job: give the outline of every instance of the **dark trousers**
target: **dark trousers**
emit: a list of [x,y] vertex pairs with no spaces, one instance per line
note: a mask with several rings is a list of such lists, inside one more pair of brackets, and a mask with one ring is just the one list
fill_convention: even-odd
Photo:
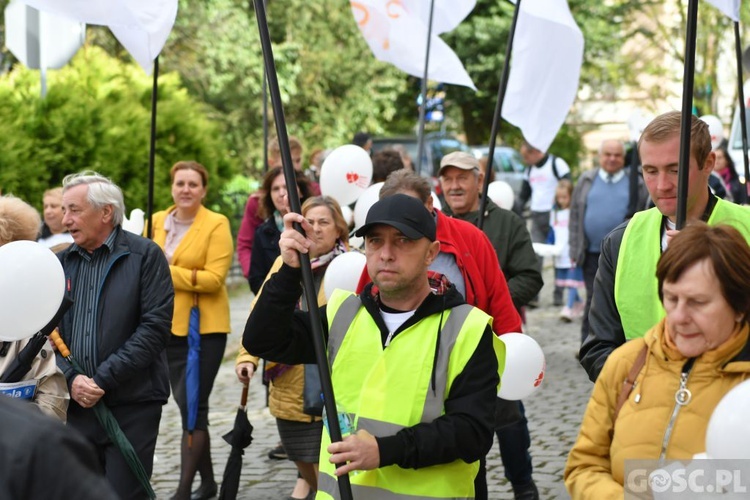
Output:
[[598,268],[599,253],[587,252],[586,255],[583,266],[583,273],[586,290],[586,301],[581,330],[581,343],[582,345],[588,335],[589,323],[588,317],[591,305],[593,294],[593,290],[595,278]]
[[[209,399],[225,350],[228,335],[223,333],[201,335],[199,362],[199,402],[195,429],[202,430],[208,430]],[[166,351],[168,360],[170,384],[173,396],[181,412],[183,430],[187,430],[187,412],[186,373],[188,350],[187,337],[171,335]]]
[[[110,440],[92,409],[84,409],[71,399],[68,411],[68,425],[76,429],[94,445],[100,462],[105,472],[105,477],[119,497],[124,500],[148,499],[147,495],[128,465],[119,449]],[[149,477],[152,475],[154,453],[162,410],[162,402],[145,402],[135,404],[121,405],[109,407],[123,432],[132,445]]]
[[521,419],[516,422],[496,430],[505,477],[512,485],[517,486],[528,484],[532,479],[532,463],[529,451],[530,444],[530,436],[524,407],[521,401],[518,401],[519,408],[521,415]]

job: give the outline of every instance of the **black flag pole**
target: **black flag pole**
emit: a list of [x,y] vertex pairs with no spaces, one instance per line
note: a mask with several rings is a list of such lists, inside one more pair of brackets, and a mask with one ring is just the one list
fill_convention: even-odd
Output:
[[[427,86],[432,32],[435,0],[431,0],[430,6],[426,47],[424,70],[421,85],[421,101],[419,117],[418,130],[417,168],[416,171],[421,174],[422,169],[424,146],[424,137],[425,119],[427,100]],[[432,169],[428,172],[432,175]]]
[[152,87],[151,110],[150,140],[149,161],[148,184],[147,207],[146,213],[147,237],[152,239],[152,221],[154,192],[155,174],[155,158],[156,136],[157,103],[158,91],[159,61],[158,54],[153,63],[153,82]]
[[510,61],[517,22],[521,4],[521,0],[517,0],[516,3],[507,45],[501,78],[498,90],[498,95],[491,128],[488,156],[487,171],[485,174],[480,201],[477,227],[481,230],[483,226],[485,209],[486,209],[489,184],[490,177],[489,173],[492,172],[496,139],[499,132],[501,113],[507,87],[509,76]]
[[269,132],[268,107],[267,84],[267,78],[265,68],[263,69],[263,77],[262,98],[263,102],[262,106],[263,146],[263,172],[267,172],[269,168],[268,165],[268,154]]
[[[264,61],[280,150],[291,212],[302,213],[297,187],[295,172],[291,157],[285,120],[264,4],[263,0],[253,0],[258,24]],[[304,294],[306,298],[313,332],[312,336],[316,359],[319,369],[325,409],[328,416],[328,427],[332,442],[342,441],[341,429],[339,423],[330,372],[323,335],[321,317],[319,312],[310,261],[308,254],[300,254],[300,259]],[[337,477],[341,500],[353,500],[348,474]],[[304,234],[300,225],[295,223],[295,229]],[[344,464],[336,464],[337,468]]]
[[[263,72],[262,103],[262,115],[263,137],[263,172],[267,172],[269,168],[268,163],[269,124],[268,115],[268,95],[267,88],[268,84],[265,66],[264,65]],[[267,4],[266,0],[263,1],[265,7]]]
[[747,187],[750,182],[750,162],[748,158],[747,123],[746,103],[745,103],[742,61],[742,54],[739,22],[734,22],[735,45],[737,62],[738,93],[742,142],[742,152],[744,171],[745,184],[741,186],[741,192],[740,199],[736,201],[744,205],[748,204],[748,198]]
[[698,0],[689,0],[685,46],[685,57],[683,81],[683,87],[680,144],[680,150],[678,168],[678,185],[677,202],[676,229],[680,230],[684,227],[686,220],[688,184],[690,157],[690,142],[692,119],[692,110],[694,83],[697,23],[698,7]]

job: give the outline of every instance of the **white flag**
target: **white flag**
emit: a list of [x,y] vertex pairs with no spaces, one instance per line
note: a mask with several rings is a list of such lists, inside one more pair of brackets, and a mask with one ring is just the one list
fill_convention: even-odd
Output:
[[734,21],[739,23],[740,17],[740,0],[706,0]]
[[510,74],[501,116],[521,129],[526,140],[537,149],[546,152],[563,123],[576,96],[583,57],[584,40],[582,33],[571,14],[566,0],[547,0],[543,2],[535,1],[525,1],[521,3],[512,53]]
[[[429,4],[422,0],[350,0],[351,9],[360,30],[376,58],[382,61],[390,63],[408,74],[421,78],[423,75],[427,40]],[[440,82],[465,86],[477,90],[458,57],[433,30],[431,41],[428,74],[428,78]],[[422,18],[423,6],[419,10],[412,4],[427,3],[427,13]],[[451,25],[448,21],[441,20],[441,28]],[[456,4],[464,4],[463,0],[459,0]]]
[[147,73],[151,72],[154,60],[161,51],[174,24],[177,12],[178,0],[21,0],[20,1],[37,9],[73,19],[88,24],[108,26],[119,41]]
[[[455,29],[471,12],[476,4],[476,0],[434,0],[433,25],[433,33],[438,35],[443,33],[447,33]],[[430,5],[433,0],[401,0],[400,2],[411,15],[420,19],[427,27],[429,21]],[[391,1],[385,3],[400,3]]]

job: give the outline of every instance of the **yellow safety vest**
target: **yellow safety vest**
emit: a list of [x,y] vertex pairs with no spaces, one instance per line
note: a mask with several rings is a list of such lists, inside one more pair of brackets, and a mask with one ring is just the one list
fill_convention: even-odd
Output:
[[[661,255],[661,231],[663,216],[656,207],[648,210],[636,213],[626,227],[619,251],[614,285],[615,301],[627,341],[641,337],[654,325],[666,315],[658,296],[658,282],[656,278],[657,263]],[[725,224],[733,226],[750,242],[750,209],[719,199],[706,223],[712,225]]]
[[[353,432],[364,429],[376,437],[395,435],[401,429],[432,421],[444,414],[444,402],[456,377],[461,373],[474,352],[487,326],[492,324],[492,318],[476,308],[464,304],[444,312],[436,361],[435,354],[441,314],[433,314],[401,332],[384,349],[378,327],[357,296],[337,290],[328,302],[329,333],[328,352],[338,413],[347,413],[354,426]],[[460,459],[450,463],[426,467],[418,470],[404,469],[394,465],[349,474],[354,498],[364,500],[470,499],[474,497],[473,482],[478,470],[478,462],[468,464]],[[321,442],[318,499],[339,499],[339,490],[327,449],[330,443],[328,431],[324,427]],[[504,367],[505,354],[504,343],[492,335],[500,373]],[[435,391],[430,387],[434,361],[435,365]]]

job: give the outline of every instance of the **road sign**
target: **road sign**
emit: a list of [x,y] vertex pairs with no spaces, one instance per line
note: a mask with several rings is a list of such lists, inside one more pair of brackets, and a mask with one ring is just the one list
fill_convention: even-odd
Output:
[[13,55],[26,66],[32,69],[58,69],[64,66],[83,44],[85,37],[85,24],[70,19],[39,11],[16,0],[9,3],[5,10],[5,21],[6,45]]

